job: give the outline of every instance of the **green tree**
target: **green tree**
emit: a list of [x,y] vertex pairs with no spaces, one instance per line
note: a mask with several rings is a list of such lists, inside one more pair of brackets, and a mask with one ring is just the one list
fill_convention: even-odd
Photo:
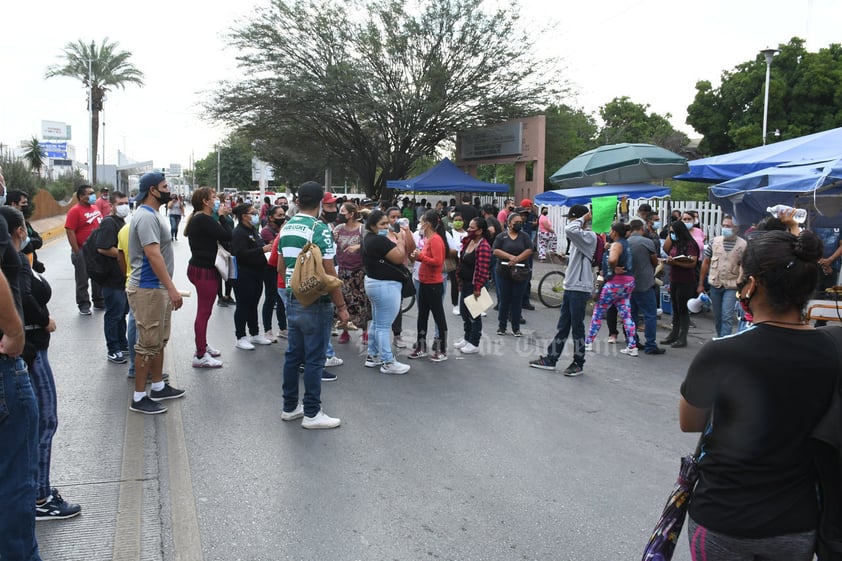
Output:
[[43,147],[34,135],[30,140],[24,143],[24,150],[23,157],[33,171],[40,177],[41,175],[41,171],[44,165],[44,160],[46,156]]
[[565,164],[576,156],[583,152],[598,146],[597,138],[598,128],[592,115],[585,113],[581,108],[572,108],[566,105],[550,105],[545,112],[546,117],[545,168],[545,189],[555,189],[549,182],[549,177]]
[[604,123],[598,135],[598,145],[622,143],[645,143],[654,144],[675,152],[680,153],[689,142],[688,137],[683,133],[673,128],[669,121],[671,115],[667,114],[663,116],[653,112],[649,113],[649,105],[634,103],[626,95],[614,99],[600,108],[599,113]]
[[20,159],[16,158],[4,158],[0,160],[0,167],[2,167],[7,189],[12,190],[20,190],[25,192],[32,198],[39,188],[35,177],[26,163]]
[[258,10],[252,20],[232,32],[229,43],[236,49],[244,80],[221,84],[208,108],[211,118],[245,131],[251,139],[271,143],[292,161],[302,154],[318,154],[355,172],[370,197],[378,195],[388,179],[406,177],[418,157],[435,154],[444,140],[451,140],[460,131],[530,114],[558,98],[565,85],[549,61],[535,60],[534,37],[518,25],[517,6],[491,11],[482,0],[431,0],[417,5],[406,0],[274,0],[269,7]]
[[142,87],[144,75],[129,60],[132,54],[127,51],[118,51],[119,42],[109,42],[106,36],[98,48],[94,40],[87,44],[80,40],[64,45],[61,63],[48,67],[45,77],[65,76],[80,80],[89,91],[90,99],[85,101],[91,103],[92,114],[91,133],[93,153],[91,154],[89,163],[90,175],[89,179],[92,185],[97,184],[96,167],[98,145],[99,117],[107,93],[118,87],[125,89],[126,85],[131,83]]
[[86,181],[79,170],[74,168],[70,171],[64,172],[55,179],[47,183],[47,188],[55,200],[60,201],[67,201],[74,194],[77,187]]
[[[253,186],[251,175],[253,151],[250,144],[245,138],[232,134],[218,145],[218,156],[216,151],[211,152],[205,158],[195,161],[197,185],[210,187],[215,189],[218,183],[221,189],[232,188],[239,190],[251,190]],[[217,181],[217,169],[219,169],[219,184]]]
[[[767,143],[796,137],[842,126],[842,46],[835,43],[814,53],[806,51],[803,40],[795,37],[788,43],[777,46],[780,52],[771,63],[768,112]],[[761,145],[766,65],[764,55],[758,54],[751,60],[740,64],[731,70],[722,72],[720,87],[714,88],[708,79],[696,83],[697,94],[688,109],[687,123],[704,136],[699,150],[706,154],[721,154]]]

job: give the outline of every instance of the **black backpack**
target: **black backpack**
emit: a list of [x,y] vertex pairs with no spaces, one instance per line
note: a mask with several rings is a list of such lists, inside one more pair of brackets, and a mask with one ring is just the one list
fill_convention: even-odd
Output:
[[82,246],[82,256],[84,260],[87,274],[90,279],[99,284],[104,283],[109,275],[109,264],[108,257],[97,252],[97,242],[100,231],[100,228],[93,230]]

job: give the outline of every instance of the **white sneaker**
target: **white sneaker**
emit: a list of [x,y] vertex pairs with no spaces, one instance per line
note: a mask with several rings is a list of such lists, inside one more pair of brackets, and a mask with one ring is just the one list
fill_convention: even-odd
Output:
[[254,335],[249,338],[250,343],[254,345],[270,345],[274,342],[261,335]]
[[635,357],[639,356],[639,351],[637,347],[629,348],[627,347],[620,350],[620,354],[625,354],[631,357]]
[[585,343],[585,351],[588,352],[593,352],[593,344],[591,343]]
[[459,306],[455,306],[452,311],[453,315],[460,315],[461,312],[460,311]]
[[364,366],[369,368],[373,368],[379,366],[383,364],[379,357],[375,357],[370,355],[367,355],[364,362]]
[[393,375],[398,375],[407,373],[410,369],[410,365],[406,364],[396,361],[391,361],[393,362],[383,363],[380,369],[381,373]]
[[221,356],[222,352],[212,347],[208,344],[206,344],[206,353],[215,358]]
[[250,342],[249,337],[243,337],[238,339],[235,345],[238,348],[244,350],[254,350],[255,346]]
[[401,336],[395,336],[394,339],[394,343],[397,349],[398,348],[405,348],[407,347],[407,343],[403,340]]
[[192,368],[219,368],[223,366],[222,362],[214,358],[207,352],[200,358],[194,356],[192,360]]
[[468,343],[465,339],[461,339],[453,343],[454,348],[459,349],[466,345]]
[[277,338],[270,329],[269,331],[266,331],[263,335],[263,337],[272,343],[276,343],[277,342]]
[[286,339],[288,338],[288,334],[287,330],[279,330],[276,337]]
[[302,422],[302,427],[308,429],[330,429],[340,426],[341,420],[337,418],[328,417],[321,409],[315,416],[311,417],[304,416]]
[[480,349],[467,341],[463,346],[458,349],[463,354],[478,354]]
[[281,419],[284,421],[291,421],[302,418],[304,415],[303,405],[300,402],[295,409],[291,412],[281,412]]
[[344,363],[343,359],[340,358],[336,356],[332,356],[334,357],[328,357],[325,362],[325,367],[331,367],[340,366]]

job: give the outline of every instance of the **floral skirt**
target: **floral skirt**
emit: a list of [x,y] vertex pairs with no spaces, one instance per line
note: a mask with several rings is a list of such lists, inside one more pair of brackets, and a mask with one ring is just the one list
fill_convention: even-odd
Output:
[[342,293],[347,306],[351,322],[363,330],[367,329],[367,325],[372,316],[370,302],[364,290],[364,284],[365,270],[361,268],[358,270],[339,269],[338,276],[342,281]]

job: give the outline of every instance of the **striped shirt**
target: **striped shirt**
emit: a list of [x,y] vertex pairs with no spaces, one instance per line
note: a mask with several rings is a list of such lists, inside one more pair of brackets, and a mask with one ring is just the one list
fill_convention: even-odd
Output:
[[302,249],[310,240],[320,248],[323,259],[334,259],[336,255],[335,243],[330,228],[320,220],[311,216],[299,213],[288,220],[281,230],[278,246],[278,254],[283,257],[286,269],[285,276],[285,286],[289,287],[291,278],[297,259]]

